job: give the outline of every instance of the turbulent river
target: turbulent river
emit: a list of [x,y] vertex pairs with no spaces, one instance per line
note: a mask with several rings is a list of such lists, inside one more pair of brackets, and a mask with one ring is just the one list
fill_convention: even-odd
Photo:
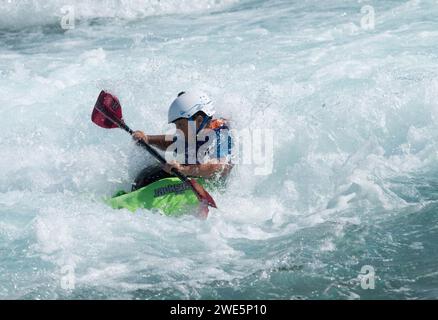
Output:
[[[438,299],[438,5],[436,1],[342,1],[230,0],[183,1],[177,0],[37,1],[0,0],[0,299],[259,299]],[[189,215],[174,219],[149,211],[112,210],[101,200],[130,185],[135,174],[153,159],[138,148],[124,131],[100,129],[90,121],[90,111],[102,87],[118,95],[123,106],[126,123],[153,135],[173,129],[167,123],[167,107],[179,91],[195,87],[206,91],[214,98],[219,114],[232,119],[235,129],[267,130],[273,135],[272,166],[269,173],[257,174],[256,164],[243,163],[235,165],[226,191],[212,192],[219,207],[205,222]]]

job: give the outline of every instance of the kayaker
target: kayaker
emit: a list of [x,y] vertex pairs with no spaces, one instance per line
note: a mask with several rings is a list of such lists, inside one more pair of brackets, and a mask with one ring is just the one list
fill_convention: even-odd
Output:
[[[133,132],[133,140],[142,140],[147,143],[164,151],[168,150],[176,141],[176,139],[181,138],[185,140],[185,150],[176,150],[178,153],[184,151],[184,163],[173,161],[161,168],[168,174],[172,173],[170,169],[175,168],[182,173],[188,176],[208,178],[219,177],[225,177],[229,174],[232,167],[231,158],[231,138],[228,133],[229,128],[227,119],[214,119],[215,109],[212,101],[205,93],[198,91],[192,91],[190,92],[180,92],[170,106],[168,113],[168,122],[175,124],[177,131],[181,134],[175,136],[173,140],[167,139],[165,135],[147,135],[140,131]],[[196,148],[189,148],[189,137],[196,137]],[[197,138],[208,136],[206,140]]]

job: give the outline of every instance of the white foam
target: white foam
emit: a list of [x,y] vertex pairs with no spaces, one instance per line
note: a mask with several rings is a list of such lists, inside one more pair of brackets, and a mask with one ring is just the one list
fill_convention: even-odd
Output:
[[67,13],[62,8],[73,8],[75,19],[110,18],[135,19],[166,14],[181,14],[207,12],[223,8],[237,1],[234,0],[205,0],[201,1],[181,0],[97,0],[92,2],[84,0],[52,0],[48,1],[30,0],[4,0],[0,2],[0,28],[10,28],[17,29],[30,26],[50,24],[60,24],[62,16]]

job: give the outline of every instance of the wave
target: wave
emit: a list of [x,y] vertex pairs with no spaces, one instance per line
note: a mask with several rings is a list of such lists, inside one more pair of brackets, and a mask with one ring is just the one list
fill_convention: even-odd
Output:
[[238,1],[239,0],[204,0],[200,1],[186,0],[98,0],[94,1],[84,0],[54,0],[50,1],[26,0],[0,0],[0,29],[7,29],[18,30],[34,26],[48,25],[57,23],[61,23],[61,20],[68,15],[73,14],[75,18],[80,20],[98,18],[137,19],[152,16],[171,14],[182,14],[208,12],[219,10]]

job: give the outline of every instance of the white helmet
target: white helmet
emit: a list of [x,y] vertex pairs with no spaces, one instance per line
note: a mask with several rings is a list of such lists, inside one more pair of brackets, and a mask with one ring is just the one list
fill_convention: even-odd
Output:
[[180,118],[190,118],[195,114],[200,111],[204,112],[207,116],[211,117],[215,112],[213,101],[209,98],[207,94],[199,91],[192,91],[190,92],[183,92],[179,93],[177,98],[173,101],[169,108],[168,115],[168,122],[171,123]]

